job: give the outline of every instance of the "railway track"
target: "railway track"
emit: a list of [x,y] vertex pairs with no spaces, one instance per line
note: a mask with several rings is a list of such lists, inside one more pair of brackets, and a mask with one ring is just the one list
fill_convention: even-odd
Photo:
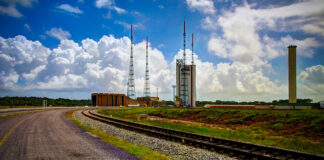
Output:
[[117,127],[133,131],[151,136],[181,143],[213,151],[242,159],[258,159],[262,160],[267,159],[275,160],[282,159],[314,160],[324,160],[324,156],[321,155],[305,153],[292,150],[266,146],[243,142],[236,141],[214,137],[211,137],[197,134],[174,130],[168,129],[137,123],[114,118],[108,117],[94,113],[94,111],[87,110],[82,112],[82,114],[92,119],[113,125]]

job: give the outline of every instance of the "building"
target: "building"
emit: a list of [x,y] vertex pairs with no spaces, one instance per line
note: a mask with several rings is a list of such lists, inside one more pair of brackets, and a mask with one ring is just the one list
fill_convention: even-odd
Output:
[[160,102],[159,97],[137,97],[137,101],[142,105],[140,106],[151,107],[155,107],[166,106],[166,102],[165,101],[161,101]]
[[93,93],[92,92],[91,97],[92,106],[128,106],[129,102],[130,102],[130,98],[124,94],[105,93]]
[[297,86],[296,81],[296,50],[297,46],[293,45],[289,45],[291,46],[288,46],[288,60],[289,78],[289,103],[297,103],[297,95],[296,90]]
[[92,106],[126,106],[124,107],[133,106],[151,107],[155,107],[164,106],[166,105],[165,101],[161,101],[160,102],[159,97],[139,97],[135,100],[131,98],[130,98],[124,94],[106,93],[93,93],[92,92],[91,97]]
[[189,106],[190,107],[195,107],[196,105],[196,65],[192,64],[193,65],[183,65],[183,59],[177,59],[176,62],[176,97],[180,98],[182,105],[185,107]]

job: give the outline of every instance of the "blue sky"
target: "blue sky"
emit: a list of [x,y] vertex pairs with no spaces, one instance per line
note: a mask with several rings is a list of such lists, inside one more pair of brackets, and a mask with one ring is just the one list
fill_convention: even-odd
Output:
[[265,1],[191,0],[178,1],[174,0],[98,0],[52,1],[22,0],[11,1],[1,0],[0,5],[0,73],[0,96],[36,96],[59,97],[78,99],[89,98],[92,92],[111,92],[126,93],[130,44],[130,24],[134,24],[135,83],[137,95],[141,97],[144,85],[145,37],[149,37],[150,46],[149,51],[150,59],[151,91],[153,95],[158,87],[162,99],[169,100],[173,97],[171,85],[175,83],[175,57],[180,58],[183,50],[183,20],[187,25],[187,46],[190,47],[190,36],[193,32],[195,36],[195,59],[197,66],[197,100],[227,100],[250,101],[257,100],[270,101],[274,99],[287,99],[288,95],[287,70],[287,45],[296,44],[298,56],[297,60],[298,98],[311,98],[317,101],[324,99],[324,57],[323,53],[324,25],[324,3],[320,0],[290,1]]

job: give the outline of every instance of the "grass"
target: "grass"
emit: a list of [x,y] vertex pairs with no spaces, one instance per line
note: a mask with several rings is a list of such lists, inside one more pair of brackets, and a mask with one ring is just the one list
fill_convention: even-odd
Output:
[[23,112],[15,113],[5,116],[0,116],[0,120],[2,120],[15,117],[24,115],[37,112],[44,111],[42,110],[35,110],[31,111]]
[[[320,110],[242,110],[234,109],[196,108],[192,109],[174,108],[128,108],[126,109],[118,109],[108,110],[104,109],[97,111],[100,113],[106,115],[112,115],[115,117],[152,125],[189,132],[205,135],[254,143],[273,146],[301,151],[311,153],[324,154],[324,111]],[[139,114],[145,114],[167,118],[162,120],[139,119]],[[173,122],[167,119],[190,120],[193,123]]]
[[73,112],[69,112],[65,115],[77,125],[85,131],[93,134],[97,136],[103,141],[107,143],[109,143],[117,147],[122,149],[135,156],[148,160],[167,160],[171,159],[171,158],[159,152],[151,150],[149,147],[139,145],[135,145],[128,142],[117,137],[113,136],[110,135],[105,132],[95,128],[93,128],[83,124],[77,120],[72,117]]

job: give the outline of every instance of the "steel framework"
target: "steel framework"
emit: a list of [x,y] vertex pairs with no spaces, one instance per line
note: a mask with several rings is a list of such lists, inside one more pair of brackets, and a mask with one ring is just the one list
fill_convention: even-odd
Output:
[[142,96],[146,97],[150,97],[150,83],[149,74],[149,70],[148,55],[148,37],[146,37],[146,66],[145,75],[144,90],[144,95]]
[[129,73],[129,77],[127,85],[128,85],[127,88],[127,96],[134,99],[136,98],[135,91],[134,73],[133,56],[133,27],[131,24],[131,49],[130,58]]

